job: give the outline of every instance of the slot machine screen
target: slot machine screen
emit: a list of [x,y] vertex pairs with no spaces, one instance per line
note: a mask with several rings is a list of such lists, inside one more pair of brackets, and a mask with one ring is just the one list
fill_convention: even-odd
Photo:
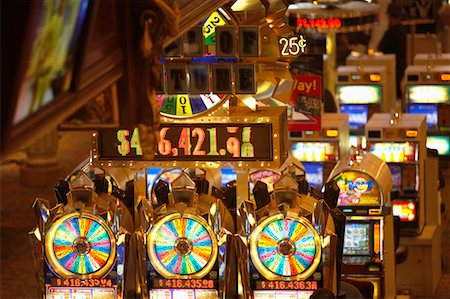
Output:
[[356,171],[344,171],[336,176],[334,179],[339,187],[340,188],[340,192],[338,200],[338,206],[381,206],[381,194],[378,185],[371,177],[364,173]]
[[409,162],[418,160],[418,153],[417,148],[418,150],[417,144],[412,142],[405,142],[403,143],[374,143],[370,145],[370,151],[381,159],[386,162]]
[[302,163],[305,169],[306,173],[306,179],[311,186],[317,188],[321,188],[323,184],[323,176],[324,168],[322,163],[310,163],[304,162],[306,163]]
[[356,130],[360,129],[364,127],[368,120],[369,107],[366,105],[354,105],[348,104],[350,105],[340,105],[340,107],[341,113],[350,115],[349,116],[349,128],[352,130]]
[[438,105],[432,104],[409,104],[407,108],[407,112],[413,114],[425,114],[426,116],[426,122],[427,128],[434,127],[438,126]]
[[393,214],[394,216],[398,216],[402,222],[412,222],[416,220],[416,214],[417,212],[416,207],[416,203],[412,200],[393,200],[392,203],[392,208]]
[[364,222],[350,222],[345,224],[345,231],[343,253],[345,255],[363,255],[367,256],[371,254],[371,232],[370,223]]
[[373,85],[337,85],[337,97],[340,104],[374,104],[381,103],[382,98],[381,97],[381,86]]
[[223,168],[221,169],[222,181],[222,188],[225,188],[227,183],[232,181],[236,180],[236,172],[235,172],[230,168]]
[[449,156],[450,154],[450,137],[448,136],[428,136],[426,140],[426,146],[431,149],[435,149],[437,150],[439,155],[442,156]]
[[437,103],[450,103],[450,86],[440,85],[407,85],[406,88],[406,98],[408,102],[413,103],[423,103],[421,104],[430,103],[432,104]]
[[212,290],[190,289],[150,289],[150,299],[179,299],[183,298],[190,299],[199,299],[218,298],[218,294],[216,290]]
[[402,191],[402,165],[390,164],[388,166],[391,172],[392,182],[392,191],[398,191],[398,192]]
[[357,149],[358,145],[358,137],[362,137],[362,148],[366,149],[367,141],[365,136],[358,136],[352,135],[350,136],[349,137],[349,142],[350,146],[356,147]]

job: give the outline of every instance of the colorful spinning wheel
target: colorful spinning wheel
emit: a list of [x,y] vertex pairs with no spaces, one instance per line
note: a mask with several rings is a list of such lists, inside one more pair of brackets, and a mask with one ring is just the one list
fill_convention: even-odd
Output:
[[279,279],[284,280],[302,280],[307,278],[315,271],[319,264],[321,259],[321,246],[320,237],[316,231],[306,218],[288,216],[285,220],[281,214],[278,214],[267,218],[259,224],[250,236],[250,251],[252,260],[256,268],[266,279],[271,280]]
[[212,94],[205,94],[189,95],[185,94],[171,95],[167,95],[161,94],[157,95],[160,105],[160,111],[161,115],[174,118],[187,118],[197,116],[218,106],[224,100],[216,94],[210,93]]
[[66,215],[56,220],[52,225],[45,237],[45,249],[47,258],[52,268],[57,274],[62,276],[85,275],[89,277],[101,277],[108,273],[114,263],[116,255],[116,247],[115,238],[112,231],[100,217],[90,214],[80,214],[75,212]]
[[174,278],[201,278],[210,272],[215,263],[218,251],[217,240],[212,230],[205,220],[199,216],[187,214],[172,213],[157,221],[147,237],[147,248],[151,263],[160,274],[167,279]]

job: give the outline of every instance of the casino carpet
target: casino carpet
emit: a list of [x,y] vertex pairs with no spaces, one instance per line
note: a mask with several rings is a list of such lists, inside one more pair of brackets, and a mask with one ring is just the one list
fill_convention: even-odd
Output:
[[[24,154],[19,152],[0,166],[0,240],[1,244],[0,251],[0,298],[37,298],[37,285],[28,233],[36,224],[34,215],[31,206],[37,196],[49,200],[54,206],[55,200],[51,186],[40,188],[30,188],[20,185],[19,178],[19,165],[24,158]],[[52,181],[56,183],[57,179],[65,177],[89,155],[91,137],[89,132],[61,132],[58,156],[63,169],[59,176],[55,176]],[[450,298],[450,171],[446,169],[446,186],[443,195],[448,211],[444,221],[442,249],[443,261],[443,274],[434,298]]]

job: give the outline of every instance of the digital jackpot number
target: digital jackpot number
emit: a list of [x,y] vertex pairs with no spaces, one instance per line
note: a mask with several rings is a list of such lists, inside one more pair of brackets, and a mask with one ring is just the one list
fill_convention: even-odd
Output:
[[337,18],[307,18],[299,17],[297,20],[297,27],[300,28],[311,28],[324,29],[341,28],[342,24],[341,19]]
[[130,135],[130,130],[126,129],[118,130],[117,133],[117,140],[119,141],[119,145],[117,146],[117,150],[122,156],[126,156],[130,153],[132,148],[134,148],[136,152],[136,155],[141,155],[143,154],[140,140],[139,132],[139,128],[134,128],[130,139],[128,138]]
[[[242,130],[242,135],[233,135],[238,133],[238,127],[227,127],[226,131],[229,135],[226,140],[226,144],[224,148],[218,148],[218,135],[217,128],[202,128],[198,127],[192,128],[182,128],[178,138],[177,142],[173,143],[172,138],[168,139],[167,135],[171,128],[167,127],[160,130],[160,141],[158,145],[158,154],[165,156],[213,156],[221,156],[230,155],[235,158],[250,158],[254,157],[254,151],[253,146],[250,142],[251,134],[251,127],[244,127]],[[204,142],[208,139],[207,143]]]

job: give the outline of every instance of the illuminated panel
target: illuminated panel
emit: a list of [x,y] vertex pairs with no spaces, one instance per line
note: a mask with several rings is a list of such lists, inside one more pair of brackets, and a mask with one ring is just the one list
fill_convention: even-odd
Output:
[[84,275],[94,275],[94,277],[101,277],[111,269],[116,257],[115,239],[112,231],[101,218],[88,214],[70,213],[58,219],[52,226],[46,235],[45,242],[45,249],[48,260],[53,270],[57,273],[63,276]]
[[261,223],[260,222],[250,236],[250,254],[252,261],[259,273],[267,279],[272,280],[289,278],[293,280],[303,280],[309,278],[317,268],[320,262],[321,256],[321,246],[320,237],[310,223],[306,218],[289,216],[285,218],[280,214],[265,218]]
[[381,103],[382,98],[381,97],[381,86],[373,85],[344,85],[346,86],[340,85],[342,86],[337,86],[337,96],[339,103],[344,104],[372,104]]
[[162,218],[155,223],[152,229],[147,236],[147,250],[150,261],[160,275],[167,279],[180,278],[190,279],[191,278],[199,279],[209,273],[214,265],[217,255],[218,250],[217,245],[217,240],[213,231],[206,221],[202,218],[198,216],[189,214],[172,213]]
[[416,114],[426,114],[426,120],[427,128],[434,127],[438,126],[438,105],[432,104],[411,104],[407,106],[407,113]]
[[311,186],[317,188],[321,188],[323,184],[323,170],[324,168],[322,163],[309,163],[305,162],[303,163],[302,163],[305,169],[306,173],[306,179]]
[[253,291],[253,298],[256,299],[309,299],[310,297],[314,291],[286,291],[278,290],[274,291],[264,290],[255,290],[257,291]]
[[334,179],[339,187],[340,188],[340,192],[338,200],[338,206],[379,206],[381,203],[381,196],[378,185],[370,176],[364,173],[356,171],[346,171],[337,175]]
[[392,203],[392,208],[393,214],[394,216],[398,216],[402,222],[412,222],[416,220],[416,204],[414,201],[402,200],[393,200]]
[[261,181],[266,184],[268,188],[268,192],[272,192],[274,188],[273,189],[273,184],[281,177],[280,173],[269,170],[260,170],[250,174],[249,185],[249,190],[252,192],[255,185],[257,181]]
[[337,147],[333,143],[325,142],[298,142],[292,146],[292,153],[293,157],[300,161],[314,162],[335,161],[337,157]]
[[368,120],[369,107],[366,105],[361,105],[353,104],[355,105],[349,104],[351,105],[340,105],[340,112],[344,114],[348,114],[349,116],[349,127],[351,130],[355,130],[360,129],[364,127]]
[[427,148],[435,149],[437,150],[439,155],[446,156],[450,155],[450,137],[448,136],[428,136],[426,140],[426,144]]
[[218,26],[228,25],[229,24],[227,21],[219,12],[215,11],[206,19],[204,21],[202,25],[203,27],[204,44],[207,45],[215,45],[216,30],[214,29]]
[[450,86],[440,85],[410,85],[406,87],[406,97],[409,103],[450,103]]
[[[157,161],[268,161],[272,161],[273,147],[272,124],[247,124],[243,123],[229,124],[165,124],[160,127],[160,140],[158,146],[158,151],[153,160]],[[99,153],[102,159],[144,159],[139,133],[136,127],[134,130],[122,129],[103,129],[99,134]]]
[[172,95],[158,94],[157,97],[160,104],[160,112],[162,116],[174,117],[179,118],[186,118],[188,117],[197,116],[202,113],[218,106],[222,101],[221,97],[212,93],[203,95],[202,94],[194,95],[180,94],[176,95]]
[[417,161],[416,147],[415,143],[404,142],[406,143],[375,143],[370,146],[370,151],[381,159],[386,162],[400,162]]
[[358,222],[350,222],[345,224],[345,232],[343,252],[344,255],[366,255],[366,256],[371,254],[370,239],[370,223]]
[[351,135],[349,138],[349,142],[350,146],[352,146],[357,148],[358,146],[358,137],[361,137],[362,139],[362,143],[361,141],[362,148],[366,149],[366,137],[364,136],[357,136]]
[[107,299],[113,299],[117,298],[115,289],[109,288],[90,288],[68,287],[64,288],[56,287],[47,287],[46,294],[45,298],[50,299],[85,299],[90,298],[94,299],[96,298]]

